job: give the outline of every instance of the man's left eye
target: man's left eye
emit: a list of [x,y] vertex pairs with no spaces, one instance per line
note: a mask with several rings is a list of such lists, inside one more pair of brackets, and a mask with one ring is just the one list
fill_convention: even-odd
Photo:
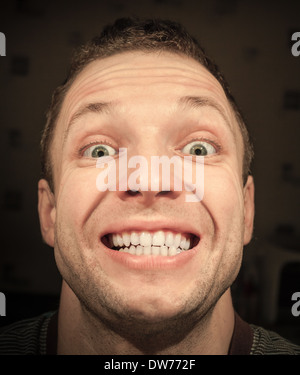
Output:
[[216,153],[216,148],[209,143],[204,141],[195,141],[188,144],[184,147],[180,151],[186,154],[190,154],[198,156],[204,156]]
[[83,156],[87,157],[98,158],[105,156],[111,156],[116,154],[116,150],[113,148],[107,145],[103,144],[99,144],[91,146],[84,151]]

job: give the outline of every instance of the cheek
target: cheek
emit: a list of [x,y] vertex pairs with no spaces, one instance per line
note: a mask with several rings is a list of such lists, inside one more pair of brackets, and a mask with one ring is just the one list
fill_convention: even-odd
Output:
[[225,288],[230,286],[239,271],[242,257],[244,226],[244,209],[243,192],[240,181],[239,174],[229,167],[230,166],[211,166],[206,168],[205,176],[203,205],[204,205],[213,223],[214,229],[214,235],[207,241],[211,244],[210,263],[214,271],[211,272],[217,276],[215,276],[216,285],[223,285]]
[[56,244],[55,248],[56,256],[56,261],[61,272],[67,279],[74,274],[80,275],[84,274],[83,269],[93,268],[93,263],[91,258],[93,246],[98,237],[90,236],[87,230],[88,225],[87,223],[90,216],[104,196],[104,195],[97,190],[96,185],[97,172],[96,168],[83,169],[73,168],[69,168],[62,174],[57,197],[56,228]]
[[69,224],[72,222],[75,227],[81,228],[89,217],[91,213],[104,197],[106,193],[102,193],[97,190],[96,182],[98,171],[94,166],[93,168],[80,169],[76,168],[67,170],[62,176],[59,188],[59,193],[57,198],[58,220],[62,214],[64,216],[64,220]]
[[[243,191],[238,173],[233,169],[228,166],[207,166],[205,169],[203,202],[210,214],[214,222],[216,229],[229,230],[229,228],[233,230],[238,225],[240,230],[243,222],[244,203],[243,196]],[[234,223],[235,227],[231,227]]]

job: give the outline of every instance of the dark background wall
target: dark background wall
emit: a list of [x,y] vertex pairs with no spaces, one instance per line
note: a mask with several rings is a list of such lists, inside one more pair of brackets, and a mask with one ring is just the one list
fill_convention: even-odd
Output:
[[39,141],[52,91],[65,77],[70,57],[74,48],[100,32],[103,26],[122,16],[135,15],[147,17],[157,16],[182,22],[194,36],[200,40],[208,52],[216,61],[227,78],[247,120],[255,145],[256,155],[253,168],[256,185],[256,213],[254,238],[252,244],[246,247],[243,266],[239,277],[233,288],[236,307],[242,316],[249,320],[280,330],[283,334],[299,341],[300,337],[300,317],[291,315],[292,293],[300,291],[300,246],[299,242],[300,222],[299,212],[300,174],[299,152],[300,128],[300,57],[294,57],[291,52],[291,34],[300,30],[300,1],[220,0],[203,1],[183,0],[110,0],[60,1],[15,0],[0,2],[0,31],[6,35],[6,57],[0,57],[0,140],[1,173],[0,196],[1,220],[0,285],[0,291],[6,293],[7,305],[7,318],[0,317],[0,325],[16,318],[34,315],[40,311],[57,306],[60,287],[60,277],[55,266],[52,250],[42,243],[37,213],[37,184],[40,170]]

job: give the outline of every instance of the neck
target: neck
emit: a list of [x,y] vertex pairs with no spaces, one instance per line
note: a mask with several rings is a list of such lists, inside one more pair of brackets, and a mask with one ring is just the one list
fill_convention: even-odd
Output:
[[[227,354],[234,328],[234,312],[229,288],[218,301],[216,305],[201,318],[192,324],[184,323],[173,321],[173,327],[168,323],[168,330],[164,329],[164,324],[155,327],[148,325],[136,326],[126,330],[119,329],[98,318],[84,308],[69,287],[63,282],[58,322],[58,354],[134,355],[147,354],[176,355]],[[132,332],[137,333],[132,336]]]

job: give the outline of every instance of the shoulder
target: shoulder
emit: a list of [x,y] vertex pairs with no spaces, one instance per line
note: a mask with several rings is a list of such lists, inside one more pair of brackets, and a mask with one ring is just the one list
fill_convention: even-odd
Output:
[[255,325],[251,325],[253,332],[253,342],[250,354],[255,355],[300,355],[300,346],[297,345],[287,340],[276,333]]
[[8,355],[12,354],[23,355],[31,355],[46,354],[46,342],[48,325],[51,317],[55,312],[48,312],[33,318],[21,320],[4,327],[0,327],[0,355]]

